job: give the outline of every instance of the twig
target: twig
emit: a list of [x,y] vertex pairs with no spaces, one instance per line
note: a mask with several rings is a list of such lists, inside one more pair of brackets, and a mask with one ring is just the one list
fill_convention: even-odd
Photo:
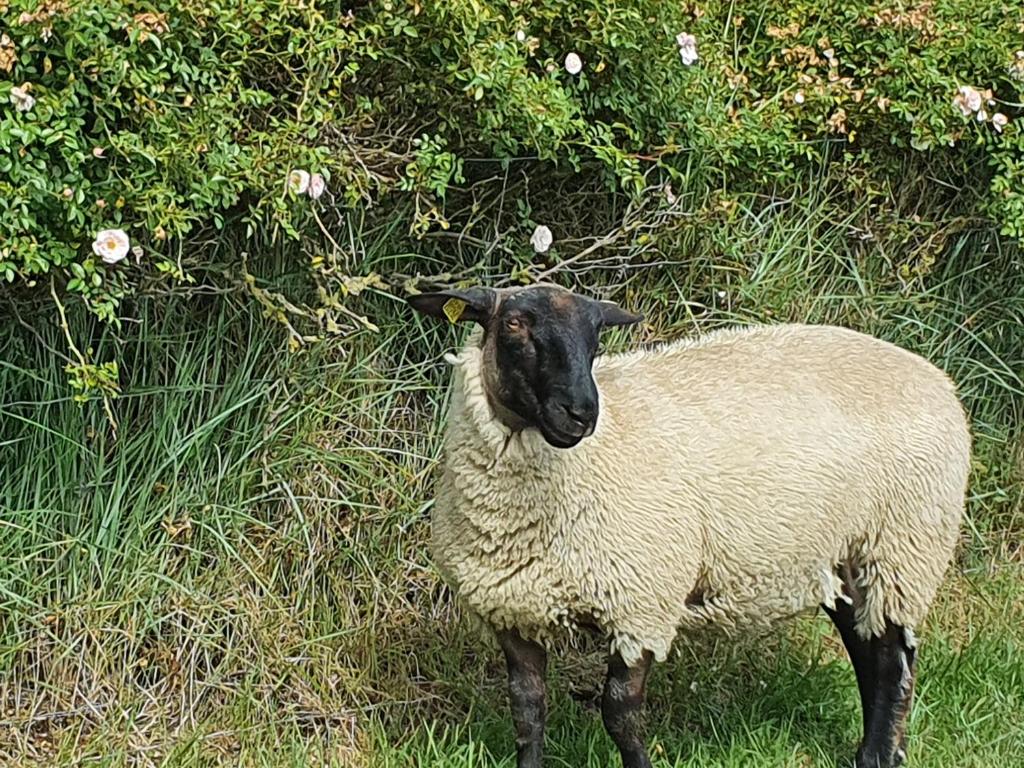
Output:
[[[71,334],[64,307],[56,292],[53,277],[51,277],[50,286],[50,291],[57,308],[60,319],[60,326],[71,350],[77,358],[80,366],[84,369],[88,368],[89,364],[74,342]],[[106,417],[111,427],[113,438],[116,442],[118,426],[109,401],[109,396],[101,390],[101,396]]]
[[625,234],[626,228],[622,227],[604,236],[580,252],[537,274],[532,276],[536,282],[540,282],[551,275],[564,270],[573,264],[578,262],[598,250],[613,243]]

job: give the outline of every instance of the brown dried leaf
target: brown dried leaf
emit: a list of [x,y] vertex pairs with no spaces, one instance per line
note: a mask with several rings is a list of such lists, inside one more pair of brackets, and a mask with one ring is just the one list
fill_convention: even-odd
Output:
[[784,27],[780,27],[775,25],[769,25],[766,31],[769,37],[776,39],[787,39],[795,37],[800,33],[800,25],[796,22],[792,22]]
[[11,72],[17,60],[17,55],[15,46],[12,40],[5,33],[0,36],[0,69],[7,73]]

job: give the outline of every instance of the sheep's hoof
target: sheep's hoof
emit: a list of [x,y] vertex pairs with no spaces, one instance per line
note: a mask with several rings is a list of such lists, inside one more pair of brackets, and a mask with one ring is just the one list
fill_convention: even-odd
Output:
[[906,754],[903,748],[897,748],[889,755],[879,754],[875,749],[865,749],[862,747],[857,754],[855,764],[855,768],[898,768],[905,763]]

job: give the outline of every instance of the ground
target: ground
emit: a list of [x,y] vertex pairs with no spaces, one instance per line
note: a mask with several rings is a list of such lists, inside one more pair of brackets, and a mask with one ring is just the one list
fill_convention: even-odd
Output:
[[[764,642],[718,643],[680,649],[680,657],[658,667],[650,685],[649,719],[652,754],[657,768],[830,768],[850,765],[861,725],[855,682],[843,649],[826,618],[801,619]],[[1024,751],[1024,573],[1020,562],[1005,562],[953,574],[933,613],[923,639],[916,703],[910,721],[909,767],[926,768],[1011,766],[1019,764]],[[500,698],[498,667],[486,696],[478,696],[462,721],[429,723],[403,739],[379,730],[375,736],[373,765],[454,768],[514,766],[512,731]],[[584,675],[576,660],[556,661],[552,680],[553,696],[548,745],[550,765],[602,767],[617,765],[617,753],[602,729],[595,696],[601,673],[598,657],[591,656]],[[580,698],[565,694],[565,685],[585,679],[590,683]]]

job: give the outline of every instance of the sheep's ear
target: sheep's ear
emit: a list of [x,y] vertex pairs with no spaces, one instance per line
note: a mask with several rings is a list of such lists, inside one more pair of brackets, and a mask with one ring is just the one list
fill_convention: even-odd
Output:
[[448,290],[419,294],[408,297],[407,301],[418,312],[440,319],[446,319],[451,323],[468,321],[486,324],[493,312],[496,302],[496,293],[493,289],[480,287],[461,290]]
[[613,302],[607,301],[595,301],[601,316],[601,321],[603,326],[621,326],[634,324],[643,320],[643,315],[631,313],[625,310]]

